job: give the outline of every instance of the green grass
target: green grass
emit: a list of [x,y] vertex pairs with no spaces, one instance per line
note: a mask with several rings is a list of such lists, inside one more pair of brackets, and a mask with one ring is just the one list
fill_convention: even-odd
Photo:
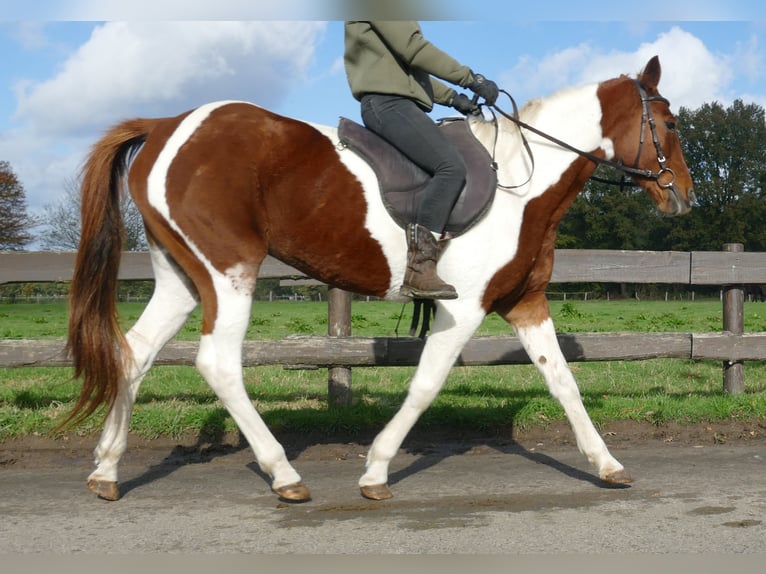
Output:
[[[735,397],[723,393],[721,362],[660,359],[632,362],[578,363],[571,365],[592,419],[600,426],[614,420],[687,423],[732,420],[766,420],[766,362],[746,363],[746,392]],[[273,431],[311,433],[315,437],[352,434],[367,437],[377,432],[402,403],[413,368],[355,368],[353,372],[354,405],[347,409],[327,409],[327,370],[287,370],[280,367],[245,368],[245,382],[251,399]],[[510,427],[523,429],[564,419],[563,411],[548,393],[539,374],[531,365],[487,367],[456,367],[452,371],[441,394],[417,424],[420,429],[448,428],[456,433],[471,432],[506,434]],[[151,370],[142,386],[132,420],[132,432],[148,438],[160,436],[178,437],[192,432],[211,438],[236,430],[235,425],[195,369],[188,367],[159,367]],[[717,301],[678,302],[592,301],[551,302],[552,314],[560,332],[657,331],[705,332],[721,330],[721,304]],[[47,433],[71,407],[78,391],[78,384],[69,380],[71,370],[62,368],[0,369],[0,438]],[[325,334],[327,329],[326,304],[303,302],[257,302],[247,337],[277,339],[292,334]],[[60,338],[66,335],[66,310],[63,304],[0,304],[0,338]],[[352,309],[353,336],[394,336],[402,305],[379,302],[354,302]],[[746,332],[766,331],[766,304],[747,303],[745,325]],[[489,316],[476,335],[508,334],[510,328],[498,317]],[[177,338],[190,341],[199,337],[199,314],[194,314]],[[125,326],[133,323],[144,305],[132,303],[119,306]],[[74,431],[86,435],[100,428],[98,416]],[[405,336],[411,310],[407,308],[398,331]]]
[[[551,301],[551,313],[559,332],[610,332],[617,331],[652,332],[701,332],[720,331],[722,327],[722,304],[715,299],[695,302],[622,300],[618,301],[570,301]],[[277,339],[292,334],[306,334],[323,335],[327,333],[327,304],[318,302],[255,302],[247,335],[251,339]],[[66,336],[67,323],[66,306],[62,303],[42,303],[38,304],[0,304],[0,339],[36,338],[62,338]],[[356,336],[395,336],[400,314],[402,318],[397,331],[402,336],[407,334],[412,308],[394,302],[353,302],[352,311],[352,334]],[[766,303],[746,303],[745,308],[745,332],[766,332]],[[489,315],[477,331],[477,336],[510,334],[510,328],[498,315]],[[198,339],[201,320],[198,308],[178,334],[178,340],[194,340]],[[123,303],[119,305],[121,319],[126,327],[134,323],[144,308],[144,303]]]

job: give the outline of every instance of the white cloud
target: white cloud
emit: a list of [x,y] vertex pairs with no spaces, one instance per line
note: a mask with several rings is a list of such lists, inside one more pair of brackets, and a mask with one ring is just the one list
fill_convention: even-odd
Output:
[[344,60],[342,56],[336,59],[333,64],[330,71],[331,75],[340,76],[345,74]]
[[[581,44],[575,47],[570,47],[558,52],[539,59],[528,56],[523,56],[515,67],[509,72],[500,76],[500,85],[514,86],[514,92],[523,99],[546,96],[565,87],[581,83],[582,79],[573,77],[577,70],[582,70],[590,60],[592,49],[586,44]],[[604,79],[609,76],[603,76],[599,79]]]
[[302,78],[312,60],[316,39],[325,25],[315,22],[110,22],[96,28],[90,39],[69,58],[56,76],[44,82],[19,85],[17,119],[23,120],[40,134],[75,134],[89,131],[130,115],[172,115],[205,102],[218,99],[243,99],[269,106],[280,100],[294,82]]
[[727,88],[733,77],[724,57],[713,55],[700,39],[678,27],[673,27],[667,32],[659,35],[654,42],[642,44],[634,54],[626,54],[615,60],[627,66],[621,71],[638,72],[654,54],[659,56],[663,71],[659,89],[671,102],[676,110],[682,106],[694,109],[707,102],[724,99]]
[[729,58],[729,63],[735,70],[741,70],[744,77],[750,82],[758,82],[761,78],[763,74],[764,64],[764,55],[759,44],[758,37],[753,33],[746,41],[738,43],[736,53]]
[[45,35],[44,30],[44,23],[37,21],[27,21],[25,22],[20,22],[12,28],[12,36],[16,38],[19,43],[26,48],[32,50],[44,47],[48,44],[48,40]]
[[675,110],[682,106],[694,109],[706,102],[717,101],[728,102],[727,89],[733,75],[726,56],[712,54],[700,39],[678,27],[674,26],[668,31],[659,35],[653,42],[643,43],[633,52],[611,51],[607,53],[599,53],[587,43],[552,54],[537,60],[529,57],[522,59],[516,67],[500,79],[509,85],[518,84],[518,78],[524,78],[522,99],[541,96],[564,87],[603,80],[623,74],[636,75],[652,56],[659,56],[663,72],[660,87],[661,93],[670,100]]
[[[106,127],[122,119],[137,116],[153,117],[175,115],[206,102],[221,99],[242,99],[274,108],[297,86],[305,83],[315,56],[316,43],[321,37],[326,24],[314,22],[109,22],[97,27],[87,42],[68,56],[54,76],[42,82],[23,80],[17,83],[16,127],[0,134],[0,157],[9,161],[24,184],[29,212],[38,214],[44,205],[57,201],[66,182],[76,177],[87,148]],[[33,39],[40,29],[34,26],[25,30]]]

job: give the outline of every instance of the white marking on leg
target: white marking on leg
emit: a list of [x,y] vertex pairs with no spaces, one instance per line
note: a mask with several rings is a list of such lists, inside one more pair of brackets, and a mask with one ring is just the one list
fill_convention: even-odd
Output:
[[300,477],[287,460],[284,449],[274,437],[254,407],[244,388],[242,369],[242,346],[249,320],[252,300],[249,294],[244,294],[232,285],[230,277],[216,273],[213,277],[218,303],[218,313],[212,333],[201,337],[199,351],[196,362],[198,368],[230,414],[250,444],[261,469],[273,478],[272,488],[276,488],[300,482]]
[[484,312],[477,305],[461,300],[441,302],[433,324],[432,334],[427,339],[417,368],[409,387],[407,397],[397,413],[386,426],[376,437],[368,453],[366,471],[359,481],[360,486],[387,484],[389,466],[404,440],[421,415],[432,403],[440,391],[451,369],[465,344],[470,338],[484,317]]
[[622,465],[610,454],[605,443],[595,428],[583,405],[580,393],[574,377],[559,346],[552,319],[548,318],[538,326],[520,328],[515,331],[531,360],[542,374],[549,390],[562,406],[572,427],[579,449],[598,470],[600,477],[623,469]]
[[232,287],[236,292],[251,298],[255,291],[255,287],[258,271],[258,267],[252,264],[239,263],[224,271],[224,275],[229,281]]
[[145,309],[135,324],[125,335],[131,350],[132,361],[126,365],[124,378],[120,383],[115,403],[107,418],[98,444],[94,453],[97,467],[88,479],[118,482],[118,462],[126,450],[129,425],[135,400],[140,384],[161,349],[181,328],[198,302],[185,276],[168,258],[165,252],[153,248],[150,252],[155,279],[155,290]]

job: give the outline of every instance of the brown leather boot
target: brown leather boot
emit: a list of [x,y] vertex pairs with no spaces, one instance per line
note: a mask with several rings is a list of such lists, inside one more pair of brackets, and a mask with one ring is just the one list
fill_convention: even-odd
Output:
[[408,250],[408,260],[403,284],[400,288],[400,294],[409,297],[427,299],[454,299],[458,296],[454,287],[444,282],[436,273],[436,264],[446,241],[437,241],[432,234],[426,227],[416,224],[408,224],[406,231]]

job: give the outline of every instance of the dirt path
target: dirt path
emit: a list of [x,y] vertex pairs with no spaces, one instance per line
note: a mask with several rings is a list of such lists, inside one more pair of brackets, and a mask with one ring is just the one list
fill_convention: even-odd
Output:
[[[628,449],[635,445],[672,444],[681,446],[766,444],[766,420],[750,421],[729,421],[721,423],[684,425],[670,424],[659,426],[641,422],[623,421],[612,423],[601,431],[610,448]],[[489,448],[517,446],[533,452],[538,448],[569,447],[576,449],[574,438],[567,422],[555,422],[545,427],[537,427],[525,431],[513,430],[508,438],[499,431],[491,435],[479,433],[458,436],[447,431],[426,431],[414,430],[405,442],[402,451],[416,454],[457,453],[483,444]],[[29,436],[0,442],[0,468],[11,466],[29,468],[40,466],[75,465],[90,466],[97,436],[80,437],[72,436],[54,440],[38,436]],[[186,462],[200,462],[247,449],[238,435],[224,436],[214,441],[200,441],[198,437],[190,435],[185,437],[148,439],[130,436],[128,455],[137,463],[152,461],[157,452],[167,451],[169,461],[179,464]],[[280,435],[279,438],[291,458],[300,457],[321,459],[363,457],[372,438],[347,435],[316,437],[304,435]]]
[[95,437],[53,441],[33,437],[0,443],[0,553],[90,554],[244,553],[267,554],[474,554],[757,553],[766,553],[766,422],[684,426],[614,425],[602,430],[611,449],[637,481],[627,488],[604,487],[576,448],[567,426],[552,425],[543,432],[516,433],[512,439],[451,436],[447,433],[416,433],[393,461],[390,482],[395,498],[379,503],[360,498],[356,482],[363,471],[367,442],[343,437],[324,439],[281,437],[314,497],[308,504],[290,505],[277,500],[247,447],[235,436],[213,443],[200,443],[195,439],[145,441],[133,437],[120,469],[121,501],[101,501],[85,488]]

